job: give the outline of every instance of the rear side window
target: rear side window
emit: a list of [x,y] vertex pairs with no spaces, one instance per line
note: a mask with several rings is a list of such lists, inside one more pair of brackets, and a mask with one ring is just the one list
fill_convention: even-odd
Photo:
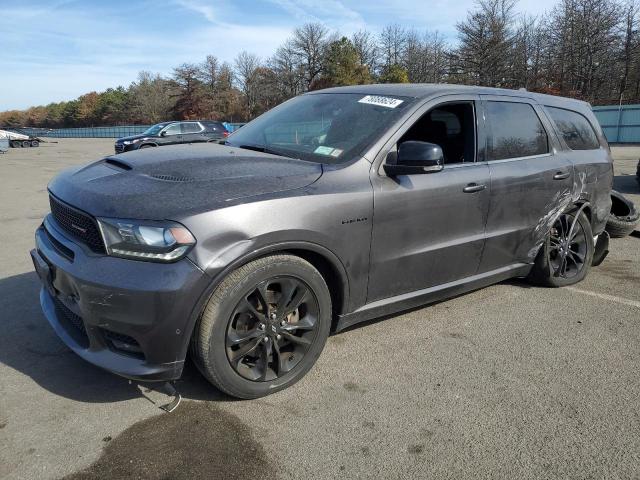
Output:
[[568,147],[573,150],[586,150],[599,149],[600,145],[594,130],[589,121],[582,114],[569,110],[547,106],[545,108],[557,126],[565,141]]
[[488,160],[496,160],[523,157],[545,154],[549,151],[547,134],[537,114],[531,105],[523,103],[488,101],[486,105],[486,117],[489,129],[488,144]]
[[188,134],[189,133],[196,133],[201,131],[201,127],[199,123],[193,122],[186,122],[182,124],[182,133]]

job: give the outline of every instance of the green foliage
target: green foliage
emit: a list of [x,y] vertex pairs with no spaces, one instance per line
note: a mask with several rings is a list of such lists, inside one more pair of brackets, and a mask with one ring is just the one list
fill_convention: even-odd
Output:
[[409,78],[407,70],[400,65],[396,64],[392,64],[384,67],[382,72],[379,78],[379,83],[409,83]]
[[353,43],[347,37],[342,37],[341,39],[330,43],[328,49],[325,64],[325,73],[322,78],[326,86],[341,86],[371,83],[371,79],[368,68],[360,63],[360,57]]

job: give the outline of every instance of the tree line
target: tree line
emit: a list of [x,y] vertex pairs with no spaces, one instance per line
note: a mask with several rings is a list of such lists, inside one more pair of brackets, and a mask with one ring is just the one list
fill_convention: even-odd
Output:
[[0,126],[64,127],[155,123],[163,120],[203,118],[239,122],[249,120],[287,99],[307,91],[336,86],[375,83],[452,83],[522,89],[583,99],[594,104],[640,103],[640,10],[637,0],[562,0],[548,13],[537,17],[516,12],[517,0],[478,0],[473,9],[456,25],[457,42],[451,45],[439,32],[408,29],[398,24],[387,25],[378,34],[363,29],[348,37],[332,31],[320,23],[308,23],[297,28],[270,58],[263,59],[247,51],[239,53],[233,63],[221,62],[212,54],[201,63],[185,63],[175,68],[171,75],[165,76],[144,71],[127,87],[110,88],[103,92],[90,92],[74,100],[0,113]]

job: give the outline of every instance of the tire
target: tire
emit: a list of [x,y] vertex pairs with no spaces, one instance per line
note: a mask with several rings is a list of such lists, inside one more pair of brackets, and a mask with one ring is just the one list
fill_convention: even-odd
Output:
[[139,149],[142,149],[154,147],[154,145],[146,144],[139,146]]
[[30,143],[31,147],[39,147],[39,141],[37,140],[32,140]]
[[31,146],[31,142],[27,140],[23,140],[25,141],[22,141],[22,146],[23,148],[27,148]]
[[[309,262],[292,255],[273,255],[255,260],[230,273],[215,290],[204,309],[192,336],[191,350],[195,363],[206,378],[220,390],[234,397],[245,399],[258,398],[291,386],[303,377],[315,363],[323,349],[330,330],[332,315],[331,297],[323,277]],[[292,312],[288,311],[298,299],[302,303]]]
[[14,148],[22,148],[22,142],[20,141],[14,140],[10,142],[11,147]]
[[[568,248],[573,253],[566,255],[567,260],[562,264],[562,250],[555,246],[562,242],[558,238],[566,238],[576,216],[577,211],[565,212],[556,220],[539,251],[528,279],[535,284],[550,287],[561,287],[571,285],[579,282],[585,278],[591,266],[595,249],[593,235],[590,222],[583,212],[579,213],[572,235],[576,235]],[[562,271],[562,265],[566,265],[564,275]],[[580,256],[582,259],[581,265],[578,265]]]
[[633,232],[640,222],[640,214],[636,209],[634,204],[617,191],[611,191],[612,207],[605,228],[611,237],[616,238],[624,237]]

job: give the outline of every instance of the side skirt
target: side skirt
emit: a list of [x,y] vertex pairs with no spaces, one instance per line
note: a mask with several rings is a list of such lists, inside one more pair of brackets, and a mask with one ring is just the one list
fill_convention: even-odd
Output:
[[532,268],[531,264],[518,263],[444,284],[408,293],[403,294],[369,303],[350,313],[339,316],[335,331],[338,332],[358,323],[393,314],[406,310],[436,302],[491,285],[510,278],[527,276]]

